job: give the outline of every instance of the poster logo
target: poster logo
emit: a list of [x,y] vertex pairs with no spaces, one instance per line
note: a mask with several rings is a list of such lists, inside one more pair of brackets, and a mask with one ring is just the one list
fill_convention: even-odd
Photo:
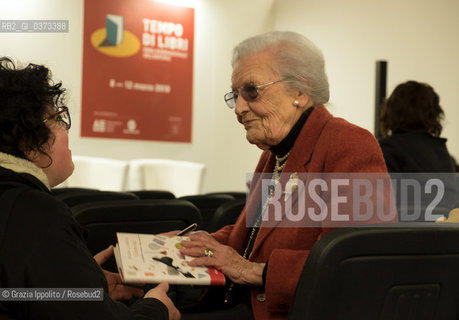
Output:
[[129,57],[137,53],[140,49],[140,41],[134,34],[124,29],[124,17],[119,15],[106,14],[106,27],[98,29],[91,34],[91,43],[96,50],[106,55],[116,57]]

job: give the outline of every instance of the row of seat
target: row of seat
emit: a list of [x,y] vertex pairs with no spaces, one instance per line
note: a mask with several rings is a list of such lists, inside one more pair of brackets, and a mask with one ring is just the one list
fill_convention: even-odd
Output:
[[[131,192],[102,191],[93,189],[75,188],[60,188],[52,190],[56,197],[68,205],[71,209],[74,217],[88,232],[87,239],[88,248],[94,254],[109,246],[116,243],[116,232],[125,232],[155,234],[182,229],[193,223],[198,223],[199,229],[213,232],[226,225],[234,223],[239,216],[245,203],[245,193],[217,193],[202,195],[188,196],[177,198],[169,191],[144,190]],[[114,259],[107,261],[106,268],[112,271],[116,270]]]
[[90,188],[108,191],[147,190],[169,190],[177,196],[196,194],[201,192],[203,178],[205,171],[205,165],[201,163],[163,159],[136,159],[129,161],[118,160],[99,157],[91,157],[74,155],[72,157],[75,167],[73,174],[58,187],[69,187]]
[[[459,319],[459,309],[457,299],[459,292],[459,247],[459,224],[417,223],[367,225],[338,229],[330,232],[317,241],[311,250],[298,283],[288,319],[330,320],[339,319]],[[214,216],[234,210],[232,220],[237,218],[245,202],[243,194],[221,193],[178,198],[158,199],[139,199],[140,195],[133,194],[137,199],[108,200],[75,204],[71,207],[75,217],[88,231],[88,244],[93,254],[116,242],[115,231],[159,233],[182,228],[194,222],[201,223],[203,218],[197,206],[210,209],[217,199],[227,199],[214,211]],[[109,270],[117,270],[112,258],[103,266]],[[208,226],[216,229],[235,220],[223,222],[220,226]],[[61,197],[65,192],[59,189],[56,196]],[[207,203],[202,198],[214,199]]]
[[[80,204],[89,202],[102,201],[134,200],[143,199],[151,200],[156,199],[175,199],[175,195],[171,191],[155,190],[142,190],[126,192],[104,191],[95,189],[77,188],[57,188],[52,190],[55,196],[69,206],[74,207]],[[216,230],[217,226],[222,225],[227,218],[223,214],[219,218],[214,215],[218,207],[232,200],[238,199],[242,200],[234,203],[242,204],[245,203],[245,193],[241,192],[217,192],[202,195],[184,196],[177,199],[187,200],[198,208],[202,218],[199,228],[200,229],[212,232]],[[214,221],[212,226],[209,224]]]

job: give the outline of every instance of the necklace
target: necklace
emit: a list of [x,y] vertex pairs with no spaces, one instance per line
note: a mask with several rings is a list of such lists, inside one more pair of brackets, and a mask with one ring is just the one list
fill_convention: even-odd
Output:
[[280,157],[276,155],[275,157],[276,159],[276,163],[277,161],[281,162],[285,162],[290,154],[291,151],[290,151],[288,152],[284,155],[285,156]]
[[285,166],[286,163],[291,151],[288,152],[288,153],[281,157],[275,156],[276,161],[273,174],[273,183],[274,181],[276,184],[280,177],[280,174]]
[[[272,181],[273,183],[270,187],[268,196],[263,206],[260,214],[257,218],[252,228],[244,251],[242,256],[245,260],[249,259],[249,249],[253,247],[253,242],[254,242],[260,226],[262,221],[262,218],[268,207],[271,199],[273,197],[274,193],[275,186],[280,179],[280,175],[286,163],[291,151],[290,150],[287,154],[281,157],[275,156],[276,161],[272,177]],[[234,287],[234,283],[232,281],[225,295],[224,302],[226,304],[228,304],[231,298]]]

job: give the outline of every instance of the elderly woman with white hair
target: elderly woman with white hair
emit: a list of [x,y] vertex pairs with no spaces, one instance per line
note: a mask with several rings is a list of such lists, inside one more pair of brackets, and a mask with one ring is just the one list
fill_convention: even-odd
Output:
[[[294,175],[312,173],[387,173],[383,157],[377,142],[371,133],[342,119],[333,117],[324,106],[329,98],[329,89],[322,52],[309,40],[297,33],[276,31],[249,38],[239,44],[234,50],[232,64],[233,68],[231,91],[224,96],[227,105],[236,112],[237,120],[245,127],[247,140],[264,150],[254,172],[268,175],[278,181],[284,173],[291,179]],[[269,215],[276,206],[266,206],[264,201],[260,201],[261,180],[255,176],[252,181],[246,205],[236,223],[211,234],[201,231],[192,234],[189,241],[184,241],[182,253],[196,257],[191,264],[212,266],[222,271],[228,279],[228,284],[220,295],[215,288],[211,288],[212,294],[207,296],[206,308],[207,314],[193,314],[183,310],[183,319],[281,319],[286,318],[302,268],[314,243],[326,232],[330,230],[325,223],[299,227],[292,225],[281,226],[270,224],[260,217]],[[310,201],[309,195],[305,195],[307,206]],[[253,215],[249,207],[256,208]],[[228,309],[223,312],[211,309]]]

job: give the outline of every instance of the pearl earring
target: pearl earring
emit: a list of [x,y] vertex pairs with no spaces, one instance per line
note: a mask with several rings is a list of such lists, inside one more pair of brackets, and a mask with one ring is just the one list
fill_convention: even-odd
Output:
[[299,101],[298,100],[294,100],[293,105],[296,107],[300,106],[299,105]]

